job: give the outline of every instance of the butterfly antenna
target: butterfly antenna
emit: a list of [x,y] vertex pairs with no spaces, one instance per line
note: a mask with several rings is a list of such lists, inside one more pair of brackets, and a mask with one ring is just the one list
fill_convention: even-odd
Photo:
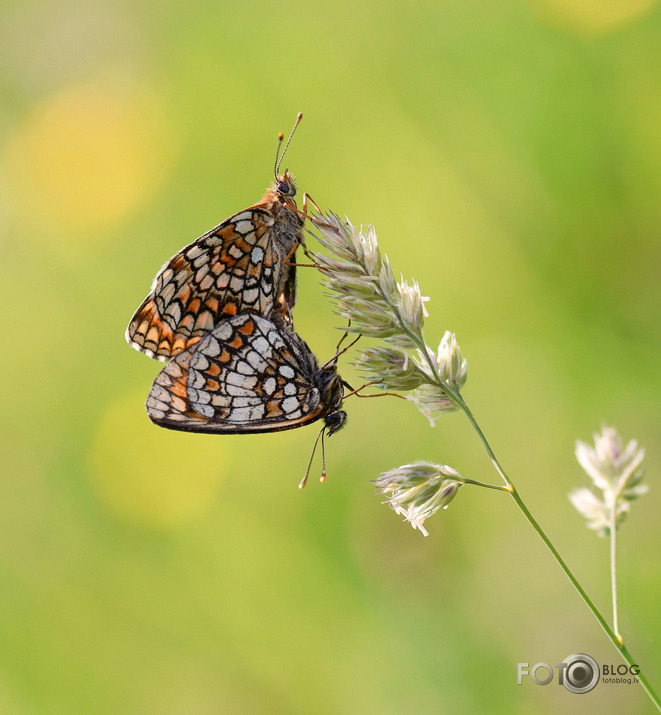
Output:
[[278,135],[278,144],[277,144],[275,160],[274,165],[274,177],[277,182],[277,173],[279,164],[278,160],[280,148],[282,144],[284,137],[283,133],[281,131]]
[[320,476],[320,482],[325,482],[326,478],[325,448],[324,439],[325,433],[325,429],[322,429],[321,441],[322,457],[322,472]]
[[[299,484],[299,489],[303,489],[305,487],[310,470],[313,458],[316,451],[317,445],[325,430],[326,426],[324,425],[318,435],[315,441],[310,459],[305,474],[303,478]],[[322,443],[323,445],[323,438]]]
[[278,155],[283,138],[283,134],[281,132],[279,135],[279,139],[278,146],[276,154],[276,161],[274,171],[275,176],[277,181],[278,170],[279,171],[281,163],[287,150],[295,131],[303,117],[302,111],[298,113],[296,121],[287,141],[282,153],[278,160]]

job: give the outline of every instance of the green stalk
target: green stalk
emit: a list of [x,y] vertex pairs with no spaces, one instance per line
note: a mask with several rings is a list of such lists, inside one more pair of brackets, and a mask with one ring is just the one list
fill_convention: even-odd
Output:
[[617,526],[616,522],[617,518],[616,512],[617,508],[617,498],[613,496],[613,502],[611,506],[610,523],[609,529],[610,533],[610,563],[613,618],[613,629],[621,643],[622,637],[619,631],[618,618],[617,592],[616,569],[616,536]]
[[[624,644],[620,635],[611,628],[579,582],[544,531],[532,515],[523,501],[515,487],[499,463],[472,413],[463,399],[459,395],[459,405],[481,440],[492,463],[505,482],[507,488],[519,509],[547,547],[556,561],[605,632],[609,639],[628,665],[640,667]],[[661,701],[641,669],[637,676],[646,692],[659,711],[661,711]]]
[[[509,492],[522,513],[547,547],[556,561],[605,632],[609,639],[629,666],[639,666],[623,643],[622,637],[613,630],[583,588],[548,536],[534,518],[521,498],[513,483],[500,464],[470,409],[459,392],[455,390],[441,378],[433,362],[428,355],[424,339],[409,330],[395,308],[398,321],[404,332],[409,335],[421,350],[438,384],[448,396],[466,416],[481,440],[492,464],[505,483],[501,490]],[[659,711],[661,711],[661,701],[643,672],[639,670],[638,677],[644,689]],[[495,485],[478,484],[494,489]],[[470,479],[464,482],[471,483]]]
[[470,484],[490,489],[509,492],[509,487],[500,485],[495,485],[467,478],[462,477],[457,479],[457,481],[460,481],[464,484]]
[[[628,665],[639,667],[623,643],[622,638],[613,631],[574,575],[549,538],[534,518],[524,503],[514,485],[501,466],[472,413],[458,390],[443,380],[436,366],[428,353],[421,326],[419,332],[411,330],[399,312],[399,308],[381,288],[377,280],[377,276],[373,275],[363,259],[359,256],[354,247],[348,244],[349,250],[354,254],[353,260],[363,273],[365,278],[375,282],[374,287],[376,293],[389,305],[402,332],[407,335],[418,348],[429,367],[435,383],[459,409],[463,411],[481,440],[492,464],[504,482],[504,486],[493,485],[466,479],[462,482],[509,492],[522,513],[529,523],[538,534],[578,593],[603,629],[610,640]],[[646,692],[659,711],[661,711],[661,700],[640,670],[638,677]],[[340,290],[339,295],[340,307],[345,298]],[[322,268],[322,272],[326,272],[332,276],[332,272]],[[342,261],[347,257],[337,256]],[[612,569],[614,569],[614,559],[612,559]],[[334,227],[338,234],[340,229]]]

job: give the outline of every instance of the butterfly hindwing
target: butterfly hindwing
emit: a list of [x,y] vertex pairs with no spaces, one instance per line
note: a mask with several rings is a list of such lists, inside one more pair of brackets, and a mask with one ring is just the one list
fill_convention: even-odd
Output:
[[287,325],[255,314],[242,314],[224,319],[194,346],[181,353],[163,368],[155,380],[147,400],[147,410],[151,420],[162,426],[194,432],[239,433],[275,431],[299,427],[326,415],[329,406],[323,401],[319,382],[320,371],[307,345]]

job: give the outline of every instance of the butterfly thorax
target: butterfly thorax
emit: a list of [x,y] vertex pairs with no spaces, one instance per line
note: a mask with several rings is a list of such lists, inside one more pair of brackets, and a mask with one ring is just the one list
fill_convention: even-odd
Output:
[[345,423],[347,416],[346,412],[340,409],[343,399],[343,386],[342,381],[336,370],[336,366],[333,364],[329,366],[320,368],[317,374],[317,382],[321,395],[321,400],[327,407],[327,411],[324,419],[329,436],[339,430]]

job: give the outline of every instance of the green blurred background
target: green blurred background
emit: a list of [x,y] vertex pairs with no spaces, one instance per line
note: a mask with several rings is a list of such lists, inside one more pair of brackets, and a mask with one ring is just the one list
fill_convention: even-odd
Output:
[[[515,685],[518,661],[557,663],[573,652],[588,652],[601,663],[619,663],[617,654],[534,533],[504,494],[466,487],[447,510],[429,520],[426,540],[380,502],[370,481],[383,471],[418,458],[448,463],[474,479],[497,480],[478,442],[461,415],[445,416],[433,430],[413,406],[390,400],[348,400],[349,425],[327,443],[328,482],[297,490],[318,428],[255,436],[185,435],[151,426],[142,405],[159,364],[128,348],[122,333],[163,261],[211,226],[259,199],[271,179],[277,131],[289,131],[298,110],[305,116],[284,162],[320,205],[375,227],[396,271],[417,279],[429,301],[428,343],[436,345],[446,328],[455,331],[470,368],[464,395],[528,504],[606,615],[610,612],[607,543],[594,537],[568,503],[567,491],[588,482],[573,458],[574,439],[588,440],[604,421],[647,447],[650,494],[636,504],[620,535],[621,620],[626,642],[654,684],[661,688],[659,593],[661,386],[661,6],[652,0],[450,0],[434,2],[148,2],[25,1],[3,6],[0,16],[0,247],[3,271],[3,394],[0,499],[0,713],[253,714],[651,712],[641,687],[603,685],[580,698],[557,686]],[[331,356],[340,333],[315,271],[301,269],[296,327],[323,362]],[[340,364],[344,379],[357,381],[350,354]]]

